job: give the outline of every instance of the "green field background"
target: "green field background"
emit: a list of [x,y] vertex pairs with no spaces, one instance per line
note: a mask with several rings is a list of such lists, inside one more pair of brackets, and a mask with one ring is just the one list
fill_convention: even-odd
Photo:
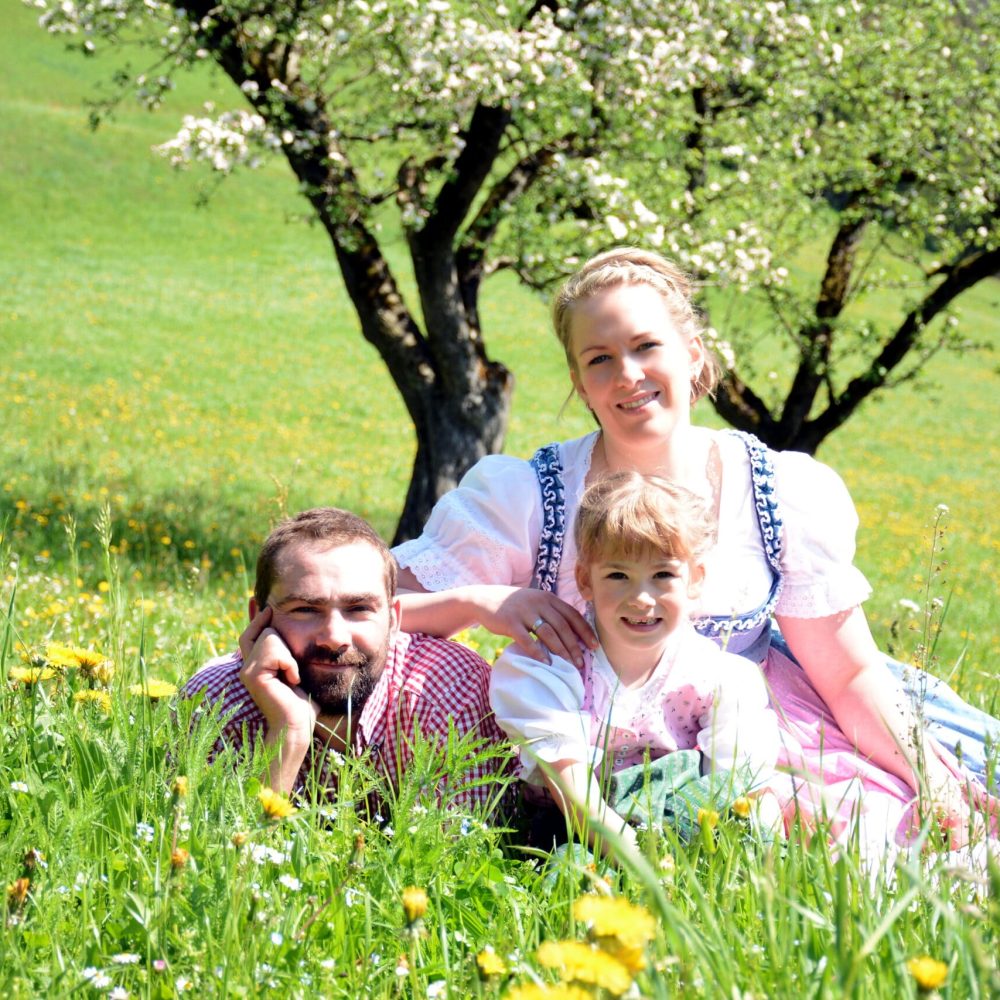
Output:
[[[232,646],[245,613],[246,562],[278,513],[328,503],[351,507],[391,536],[408,480],[415,440],[400,400],[375,351],[362,340],[325,235],[301,220],[304,206],[283,163],[232,177],[217,187],[205,171],[175,172],[150,148],[172,137],[183,116],[211,97],[222,107],[239,106],[238,94],[210,70],[183,79],[165,108],[153,114],[127,104],[95,134],[88,129],[85,101],[110,74],[110,62],[71,55],[35,27],[36,13],[8,1],[0,13],[0,303],[0,510],[8,589],[16,582],[15,620],[26,646],[51,639],[88,645],[105,641],[107,568],[99,558],[95,522],[106,504],[114,522],[114,551],[140,624],[127,644],[168,675],[181,676],[205,655]],[[861,516],[858,563],[875,588],[867,609],[880,642],[912,658],[925,620],[898,603],[940,597],[949,604],[934,667],[985,707],[997,708],[998,620],[998,357],[990,351],[934,358],[925,380],[869,403],[818,452],[846,479]],[[560,350],[548,328],[547,303],[503,276],[487,285],[482,312],[489,351],[512,369],[518,379],[506,451],[526,457],[540,444],[590,429],[580,406],[559,412],[569,386]],[[959,309],[973,339],[997,345],[999,285],[994,280],[964,297]],[[931,563],[932,526],[937,505],[948,504],[942,550]],[[387,220],[386,246],[404,277],[405,248]],[[883,299],[862,304],[871,315],[897,315],[901,304]],[[702,403],[695,419],[719,425],[709,406]],[[740,315],[741,303],[728,300],[724,315]],[[77,541],[71,546],[66,523],[76,522]]]

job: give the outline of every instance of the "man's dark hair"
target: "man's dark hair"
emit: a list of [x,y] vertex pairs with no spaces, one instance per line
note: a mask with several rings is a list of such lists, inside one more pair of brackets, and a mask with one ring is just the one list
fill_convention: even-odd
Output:
[[277,559],[286,546],[296,542],[319,542],[331,547],[359,542],[365,542],[373,546],[382,557],[385,569],[384,577],[387,597],[391,601],[395,595],[397,579],[397,565],[386,543],[365,520],[348,511],[331,507],[321,507],[304,511],[278,524],[266,538],[257,559],[254,595],[259,610],[266,605],[275,580]]

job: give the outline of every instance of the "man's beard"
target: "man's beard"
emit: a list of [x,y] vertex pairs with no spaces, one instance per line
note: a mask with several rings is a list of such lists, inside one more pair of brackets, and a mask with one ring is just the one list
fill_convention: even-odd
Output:
[[[388,634],[381,647],[369,656],[352,647],[337,654],[312,643],[298,659],[301,687],[317,704],[324,714],[335,715],[358,714],[375,687],[384,669],[388,653],[389,639]],[[331,674],[322,667],[334,665],[344,668]]]

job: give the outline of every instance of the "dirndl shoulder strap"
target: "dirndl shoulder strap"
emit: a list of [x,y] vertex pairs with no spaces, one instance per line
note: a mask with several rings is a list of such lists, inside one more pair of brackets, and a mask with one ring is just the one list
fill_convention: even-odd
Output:
[[530,461],[539,483],[542,502],[542,523],[531,586],[549,592],[554,592],[565,539],[565,505],[561,463],[558,443],[552,443],[538,449]]
[[709,616],[696,621],[695,626],[701,634],[717,639],[730,636],[734,640],[733,651],[740,652],[737,636],[756,631],[762,631],[769,620],[777,603],[782,588],[782,576],[780,562],[783,545],[783,524],[776,498],[774,467],[769,449],[752,434],[733,430],[729,432],[741,440],[748,454],[751,476],[751,486],[763,550],[772,572],[772,583],[767,598],[759,607],[740,617],[724,616]]

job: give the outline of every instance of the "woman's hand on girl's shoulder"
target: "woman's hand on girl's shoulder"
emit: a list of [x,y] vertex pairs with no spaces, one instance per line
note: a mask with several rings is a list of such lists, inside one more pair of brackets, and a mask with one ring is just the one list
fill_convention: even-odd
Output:
[[586,619],[573,607],[553,594],[530,588],[514,588],[491,585],[483,585],[476,590],[483,592],[477,602],[482,611],[481,625],[496,634],[510,636],[530,657],[548,663],[550,654],[563,658],[582,668],[584,648],[597,648],[597,637]]

